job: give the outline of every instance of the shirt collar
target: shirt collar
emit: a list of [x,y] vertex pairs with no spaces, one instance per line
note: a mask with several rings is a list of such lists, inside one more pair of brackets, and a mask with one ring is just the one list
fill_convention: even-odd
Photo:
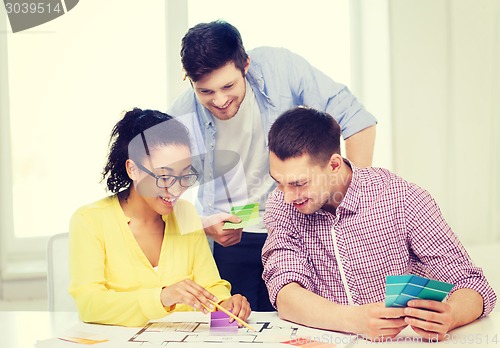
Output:
[[197,113],[202,116],[201,117],[203,122],[206,126],[209,126],[213,124],[213,116],[210,111],[206,108],[200,103],[195,94],[195,99],[198,110],[199,111]]
[[258,64],[251,60],[249,68],[245,77],[249,83],[255,93],[257,92],[264,96],[268,103],[274,106],[274,105],[269,97],[266,92],[266,87],[264,77],[262,74],[262,69]]
[[124,214],[126,213],[123,210],[119,201],[118,194],[113,194],[115,195],[110,196],[111,201],[112,200],[114,208],[119,218],[120,219],[128,224],[130,222],[130,218]]
[[[360,169],[353,164],[348,160],[344,157],[344,162],[350,167],[352,171],[352,175],[351,182],[346,193],[346,194],[340,204],[337,208],[337,213],[344,210],[352,212],[356,212],[358,208],[362,194],[362,183],[360,179]],[[321,209],[313,214],[326,215],[330,214],[330,213],[322,209]]]
[[349,186],[345,196],[337,209],[338,210],[346,210],[352,212],[356,212],[358,208],[361,196],[363,191],[362,188],[362,183],[360,180],[360,169],[346,159],[343,161],[352,168],[352,173],[351,182]]
[[252,60],[249,67],[249,68],[245,77],[251,84],[256,86],[257,87],[259,91],[264,92],[264,79],[263,75],[259,72],[255,65],[256,65]]

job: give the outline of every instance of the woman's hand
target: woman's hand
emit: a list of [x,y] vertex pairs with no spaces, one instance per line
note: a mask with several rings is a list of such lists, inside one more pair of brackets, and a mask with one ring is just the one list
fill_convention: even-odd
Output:
[[208,301],[211,300],[215,302],[218,301],[216,297],[208,291],[190,279],[186,279],[179,282],[163,288],[160,295],[161,301],[164,307],[170,307],[177,304],[185,304],[191,306],[196,309],[202,311],[206,314],[215,307]]
[[[239,294],[237,294],[222,302],[219,304],[226,309],[230,311],[239,318],[245,322],[251,313],[250,305],[246,298]],[[235,319],[230,318],[229,322],[233,322]],[[242,326],[238,322],[238,326]]]

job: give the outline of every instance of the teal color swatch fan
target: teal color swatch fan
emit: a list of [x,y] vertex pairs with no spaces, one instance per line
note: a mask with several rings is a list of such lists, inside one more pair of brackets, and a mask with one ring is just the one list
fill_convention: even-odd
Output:
[[452,284],[414,275],[400,275],[396,276],[386,276],[386,288],[385,307],[406,307],[409,300],[420,299],[440,301],[446,298],[446,297],[453,287],[454,285]]

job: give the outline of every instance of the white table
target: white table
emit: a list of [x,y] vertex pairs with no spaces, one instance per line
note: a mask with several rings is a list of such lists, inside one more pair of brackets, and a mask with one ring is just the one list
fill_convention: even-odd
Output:
[[[32,347],[36,341],[56,337],[80,323],[76,312],[50,312],[40,311],[36,312],[0,311],[0,346],[8,348]],[[439,342],[438,347],[449,346],[466,346],[475,345],[481,347],[491,346],[500,348],[500,312],[494,312],[489,317],[478,320],[466,326],[450,332],[450,342]],[[398,337],[396,342],[390,343],[380,343],[376,346],[403,346],[408,347],[423,346],[430,347],[427,342],[422,342],[419,337],[408,327]],[[250,318],[250,322],[267,318],[277,318],[277,313],[260,313],[254,312]],[[349,347],[366,346],[373,346],[372,342],[358,340],[350,343]],[[119,330],[127,330],[126,335],[139,329],[122,328],[110,326],[108,327],[100,325],[100,329]],[[324,330],[321,340],[327,343],[333,335]],[[255,344],[246,344],[249,348],[262,346]],[[78,345],[71,343],[74,348],[85,347],[85,345]],[[190,344],[180,344],[187,348]],[[293,347],[289,345],[278,345],[284,347]],[[92,346],[98,348],[99,344]],[[291,323],[285,322],[288,326]]]
[[37,311],[0,311],[0,346],[7,348],[23,348],[32,347],[37,340],[47,339],[53,337],[62,332],[70,328],[80,321],[76,312],[59,312]]

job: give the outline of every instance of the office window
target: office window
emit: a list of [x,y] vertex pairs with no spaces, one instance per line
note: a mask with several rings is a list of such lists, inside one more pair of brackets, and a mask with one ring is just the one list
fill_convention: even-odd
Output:
[[[108,140],[112,128],[125,111],[133,107],[166,109],[165,24],[165,4],[161,1],[151,2],[145,7],[141,2],[105,1],[92,0],[80,2],[72,11],[48,23],[22,32],[12,33],[9,26],[1,35],[2,44],[7,48],[1,52],[2,71],[7,71],[7,80],[2,86],[3,100],[8,100],[8,105],[2,105],[2,127],[10,128],[10,161],[2,160],[2,182],[11,181],[11,192],[1,197],[2,217],[12,222],[2,225],[2,244],[7,258],[24,254],[28,257],[44,254],[47,236],[67,231],[70,216],[76,208],[106,195],[103,184],[99,183],[101,171],[107,155]],[[2,9],[1,15],[7,17]]]

